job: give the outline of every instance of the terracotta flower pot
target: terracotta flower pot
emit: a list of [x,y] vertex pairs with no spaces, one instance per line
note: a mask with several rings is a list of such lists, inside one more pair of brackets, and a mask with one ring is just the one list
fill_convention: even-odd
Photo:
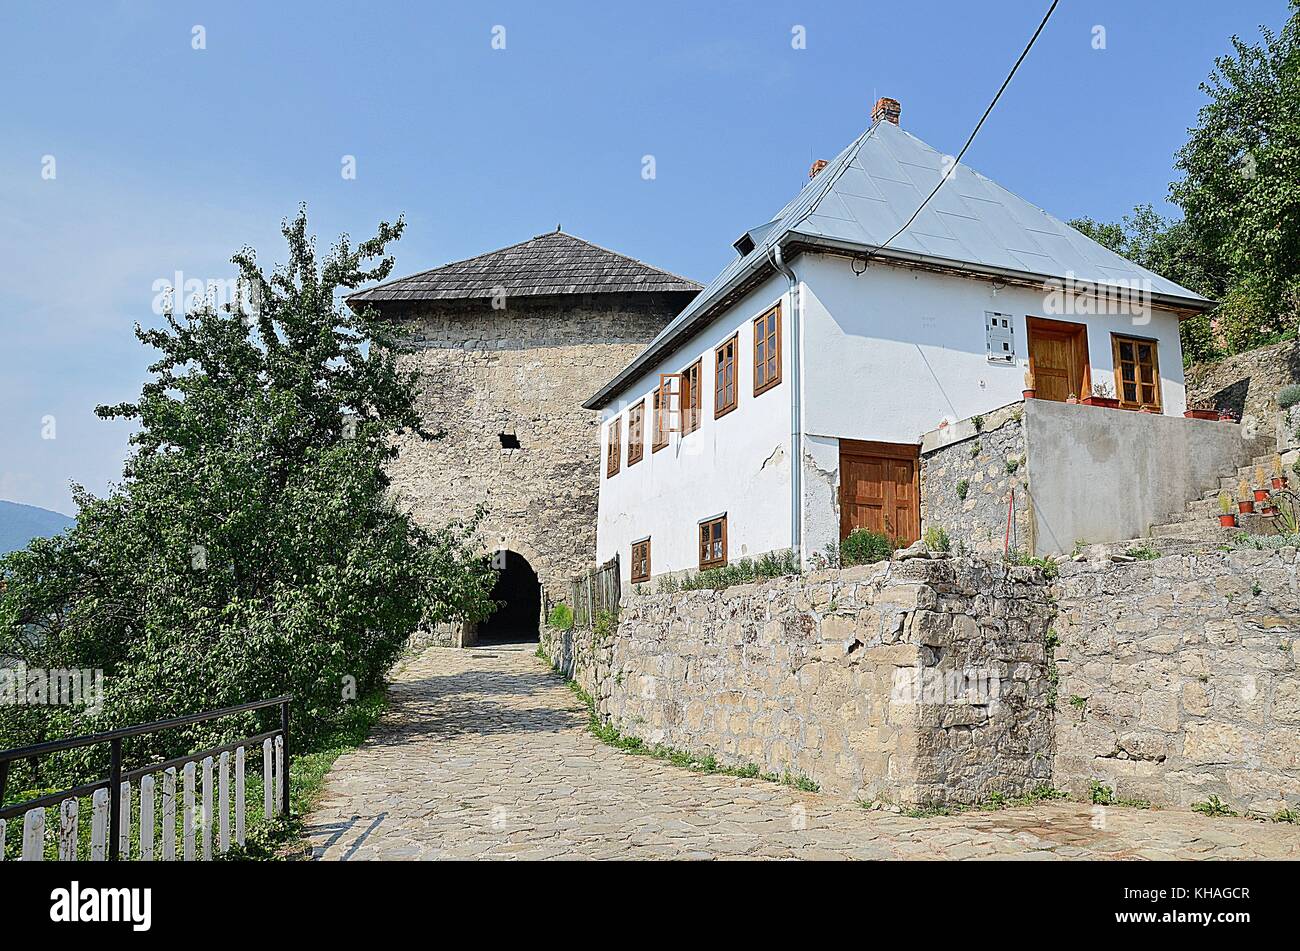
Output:
[[1090,396],[1084,398],[1082,402],[1086,405],[1105,408],[1118,409],[1120,405],[1118,398],[1108,397]]
[[1254,500],[1238,500],[1239,513],[1244,514],[1249,514],[1254,512]]
[[1269,497],[1269,490],[1265,489],[1253,489],[1254,501],[1258,503],[1266,502]]
[[1024,400],[1035,399],[1036,397],[1036,389],[1024,389],[1022,392],[1022,397]]
[[1230,512],[1226,514],[1220,514],[1219,521],[1221,527],[1230,528],[1236,526],[1236,516]]
[[1147,405],[1143,405],[1140,409],[1140,413],[1151,414],[1155,415],[1159,414],[1159,410],[1154,407]]
[[1279,477],[1276,476],[1271,478],[1271,485],[1274,490],[1280,490],[1285,488],[1288,480],[1285,476]]
[[1217,410],[1211,409],[1187,409],[1183,415],[1187,418],[1213,421],[1221,418]]
[[1260,514],[1267,517],[1272,517],[1277,516],[1278,512],[1275,506],[1265,506],[1262,510]]
[[1067,399],[1067,404],[1078,404],[1079,401],[1077,397],[1071,394]]
[[1218,420],[1222,422],[1235,423],[1237,421],[1233,414],[1227,410],[1220,410],[1218,413]]

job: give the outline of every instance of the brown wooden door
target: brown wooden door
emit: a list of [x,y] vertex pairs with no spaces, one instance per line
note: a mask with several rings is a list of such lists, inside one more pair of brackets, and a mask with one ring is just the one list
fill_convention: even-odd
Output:
[[1065,402],[1071,394],[1081,399],[1091,394],[1090,371],[1088,357],[1086,327],[1081,324],[1030,317],[1027,321],[1028,329],[1030,368],[1033,374],[1037,398]]
[[919,450],[916,446],[847,440],[840,440],[840,483],[841,539],[858,527],[884,534],[905,544],[913,543],[919,536],[920,525],[917,477]]

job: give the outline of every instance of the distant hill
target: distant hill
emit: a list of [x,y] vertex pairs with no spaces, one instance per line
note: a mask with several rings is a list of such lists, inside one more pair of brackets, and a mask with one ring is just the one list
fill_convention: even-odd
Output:
[[75,523],[75,519],[57,512],[33,506],[8,501],[0,500],[0,554],[26,547],[30,540],[36,537],[51,536],[58,534]]

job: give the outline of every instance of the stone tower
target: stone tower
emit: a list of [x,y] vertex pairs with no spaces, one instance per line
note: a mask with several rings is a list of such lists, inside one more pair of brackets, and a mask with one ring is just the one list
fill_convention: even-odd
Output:
[[421,375],[419,406],[427,431],[441,435],[433,442],[404,436],[391,471],[399,496],[417,520],[433,528],[470,515],[481,502],[488,510],[480,535],[505,563],[494,596],[506,606],[476,629],[439,632],[441,640],[464,645],[499,639],[534,639],[544,603],[567,597],[571,577],[594,565],[600,459],[598,414],[579,405],[634,358],[699,291],[700,285],[557,230],[509,247],[364,289],[347,298],[350,306],[371,305],[406,329],[418,352],[402,359],[414,362]]

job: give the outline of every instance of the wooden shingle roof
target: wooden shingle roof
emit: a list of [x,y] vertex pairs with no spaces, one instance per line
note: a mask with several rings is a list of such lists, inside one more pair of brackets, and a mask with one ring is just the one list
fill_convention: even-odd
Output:
[[653,292],[698,292],[702,285],[557,230],[502,249],[401,278],[393,279],[347,296],[349,303],[489,298],[501,287],[510,296],[527,296]]

